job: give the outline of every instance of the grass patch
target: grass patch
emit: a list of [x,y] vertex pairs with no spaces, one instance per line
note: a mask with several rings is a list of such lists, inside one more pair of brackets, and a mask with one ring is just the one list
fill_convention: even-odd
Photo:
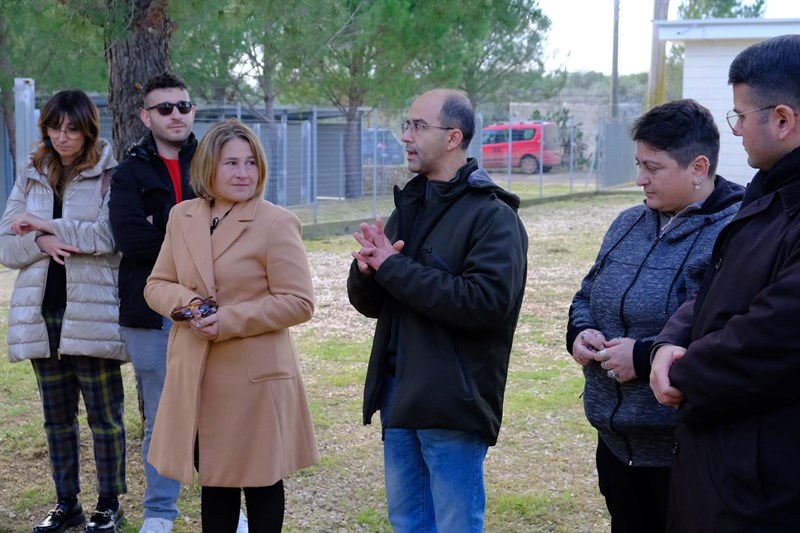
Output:
[[[503,424],[497,446],[491,448],[486,463],[488,503],[486,531],[503,533],[608,531],[610,525],[594,472],[595,433],[584,418],[581,396],[583,381],[582,372],[565,351],[564,338],[568,305],[597,254],[604,231],[619,211],[641,202],[641,194],[602,194],[532,205],[519,210],[530,236],[528,281],[513,350],[505,400]],[[366,427],[361,420],[362,387],[376,321],[361,316],[349,306],[345,284],[354,242],[350,236],[305,241],[315,285],[316,311],[313,320],[293,330],[322,457],[320,464],[286,479],[287,506],[285,532],[390,532],[383,488],[383,460],[378,416]],[[7,361],[5,342],[0,341],[0,532],[26,532],[47,514],[54,497],[36,382],[29,362],[11,364]],[[144,476],[141,461],[141,425],[136,404],[135,383],[131,365],[125,365],[128,494],[121,497],[130,521],[123,531],[135,533],[141,525]],[[81,412],[81,496],[85,507],[92,508],[96,497],[90,431]],[[174,533],[200,532],[199,487],[184,485],[179,503],[182,516],[175,524]],[[0,269],[0,338],[5,339],[8,298],[14,274]],[[331,204],[331,214],[356,220],[362,211],[369,221],[371,201]],[[521,195],[539,195],[538,183],[513,182],[512,191]],[[382,214],[391,211],[390,200],[380,204]],[[561,192],[563,188],[548,187],[546,191]],[[515,180],[531,179],[523,175],[514,175]]]

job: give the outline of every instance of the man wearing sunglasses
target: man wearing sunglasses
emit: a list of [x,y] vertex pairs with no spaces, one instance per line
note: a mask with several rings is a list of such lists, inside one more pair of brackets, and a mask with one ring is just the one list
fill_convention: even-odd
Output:
[[162,73],[150,79],[145,85],[140,119],[150,131],[143,139],[129,150],[127,158],[118,166],[112,181],[109,209],[111,226],[117,246],[123,255],[119,273],[120,319],[128,351],[135,369],[139,397],[144,406],[145,424],[143,455],[146,478],[144,501],[144,523],[140,533],[169,532],[178,513],[177,504],[180,488],[179,482],[161,476],[146,460],[153,427],[166,373],[167,339],[171,323],[149,308],[144,299],[143,289],[158,255],[164,238],[169,211],[177,202],[196,197],[189,184],[189,167],[198,142],[192,132],[195,110],[184,82],[174,74]]
[[377,410],[383,427],[385,482],[390,522],[396,533],[438,532],[483,533],[486,496],[482,470],[488,447],[496,443],[501,424],[503,399],[513,337],[525,288],[528,238],[518,214],[519,198],[497,186],[474,159],[467,159],[467,148],[475,131],[474,112],[468,97],[454,90],[438,89],[423,94],[413,104],[402,127],[410,171],[417,174],[402,190],[395,188],[395,210],[384,228],[381,221],[363,225],[355,237],[361,248],[354,256],[348,279],[349,300],[360,313],[377,320],[364,391],[364,423],[369,423]]

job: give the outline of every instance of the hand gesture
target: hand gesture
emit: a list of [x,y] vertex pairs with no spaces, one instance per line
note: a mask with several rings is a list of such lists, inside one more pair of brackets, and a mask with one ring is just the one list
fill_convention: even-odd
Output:
[[11,223],[13,231],[18,235],[23,235],[32,231],[37,231],[47,233],[52,233],[53,229],[49,221],[27,212],[14,218]]
[[595,361],[595,354],[604,348],[606,340],[603,334],[599,331],[593,328],[589,328],[579,333],[573,344],[572,354],[575,361],[584,366],[585,366]]
[[663,345],[658,348],[653,359],[650,377],[650,385],[659,403],[675,407],[679,407],[683,401],[684,397],[680,390],[672,386],[669,377],[669,372],[674,362],[683,357],[687,349],[678,346],[670,345]]
[[73,253],[80,253],[79,249],[73,246],[66,244],[61,241],[54,235],[40,235],[35,241],[41,251],[52,257],[58,264],[64,265],[64,259],[68,257]]
[[356,259],[358,267],[361,272],[366,273],[370,271],[370,269],[377,270],[386,259],[390,256],[398,253],[404,248],[404,241],[399,240],[392,244],[384,233],[384,224],[380,217],[377,217],[374,224],[362,223],[360,226],[361,232],[354,233],[354,237],[361,246],[361,249],[357,252],[351,252],[352,257]]
[[615,338],[605,343],[605,347],[594,355],[594,359],[600,363],[601,368],[607,371],[609,378],[614,379],[621,383],[635,379],[637,377],[633,366],[633,348],[635,344],[635,340],[630,338]]

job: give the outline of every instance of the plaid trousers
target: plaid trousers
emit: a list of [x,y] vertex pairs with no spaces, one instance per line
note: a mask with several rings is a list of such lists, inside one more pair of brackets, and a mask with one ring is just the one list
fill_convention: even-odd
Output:
[[43,405],[44,427],[47,437],[52,472],[58,499],[76,496],[80,491],[79,472],[80,441],[78,415],[79,395],[83,395],[89,426],[92,432],[97,478],[97,496],[112,497],[127,492],[125,476],[125,459],[124,394],[120,361],[76,355],[59,355],[57,351],[60,338],[63,310],[45,310],[44,314],[50,340],[51,356],[47,359],[31,359]]

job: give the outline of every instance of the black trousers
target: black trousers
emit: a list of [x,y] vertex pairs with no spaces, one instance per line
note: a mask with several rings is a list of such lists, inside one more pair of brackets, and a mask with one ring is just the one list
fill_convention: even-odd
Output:
[[600,492],[605,498],[607,507],[611,517],[611,533],[621,533],[664,532],[666,528],[670,467],[631,467],[619,460],[609,449],[599,437],[596,456]]
[[285,502],[284,489],[282,480],[273,485],[265,487],[247,487],[243,489],[237,488],[203,486],[201,490],[201,507],[202,529],[203,533],[235,533],[237,528],[241,502],[241,492],[244,491],[246,502],[249,532],[268,533],[280,533],[283,525]]

